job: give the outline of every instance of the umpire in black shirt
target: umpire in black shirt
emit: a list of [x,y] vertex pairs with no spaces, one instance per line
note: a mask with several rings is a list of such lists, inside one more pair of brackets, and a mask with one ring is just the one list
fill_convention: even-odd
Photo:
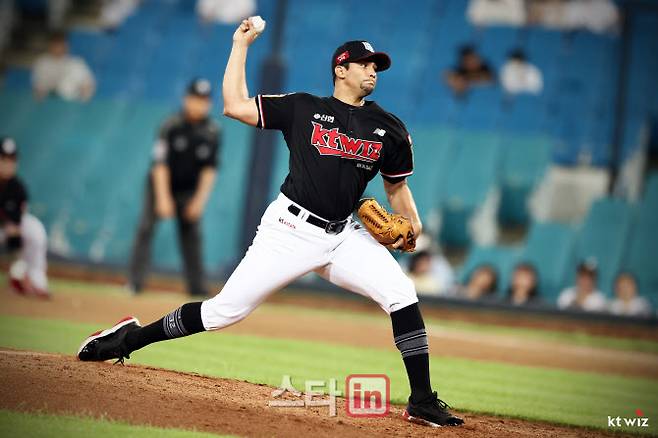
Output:
[[220,140],[220,129],[218,124],[209,118],[211,106],[211,83],[205,79],[195,79],[189,84],[181,112],[173,115],[162,124],[153,152],[153,163],[149,174],[143,211],[135,240],[130,266],[129,286],[136,294],[142,290],[150,261],[151,243],[154,228],[158,220],[176,217],[178,225],[178,237],[184,263],[184,271],[188,290],[191,295],[207,295],[203,270],[200,221],[205,206],[213,187],[217,170],[217,159]]

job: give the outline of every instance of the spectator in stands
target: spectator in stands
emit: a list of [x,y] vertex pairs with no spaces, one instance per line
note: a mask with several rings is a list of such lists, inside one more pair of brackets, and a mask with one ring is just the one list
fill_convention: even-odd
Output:
[[87,101],[92,97],[95,91],[95,79],[84,59],[69,55],[66,33],[56,31],[51,34],[48,51],[37,59],[34,65],[32,75],[32,81],[34,94],[37,99],[42,99],[53,92],[65,100]]
[[103,3],[100,14],[100,21],[105,30],[111,31],[121,26],[123,23],[135,10],[139,6],[140,0],[104,0]]
[[256,10],[256,4],[255,0],[198,0],[196,6],[197,13],[204,22],[216,22],[225,24],[238,23],[247,17],[253,16]]
[[453,69],[447,72],[446,77],[446,82],[457,96],[463,95],[471,86],[492,84],[494,76],[488,65],[480,56],[473,46],[467,45],[460,49],[458,65]]
[[523,93],[536,94],[540,94],[543,88],[543,78],[539,69],[528,61],[523,50],[519,48],[511,52],[506,63],[501,70],[500,79],[505,91],[510,94],[519,94]]
[[6,243],[9,254],[12,260],[9,270],[9,278],[10,286],[14,292],[21,294],[31,294],[44,298],[49,298],[47,275],[47,238],[45,229],[40,220],[28,212],[28,193],[23,183],[17,176],[18,149],[14,140],[8,137],[0,137],[0,238]]
[[537,304],[539,302],[538,287],[538,275],[534,266],[528,263],[520,263],[515,268],[513,272],[510,286],[508,292],[507,301],[511,304],[516,306]]
[[628,316],[649,317],[652,312],[651,306],[646,299],[638,294],[637,282],[634,276],[628,272],[622,272],[617,277],[615,281],[615,294],[616,298],[611,302],[609,308],[611,313],[617,315]]
[[16,22],[16,14],[14,5],[14,1],[0,1],[0,59],[2,59],[2,54],[8,47],[11,41],[11,38],[14,26]]
[[454,286],[454,274],[452,268],[446,259],[442,255],[438,255],[429,249],[422,249],[412,255],[409,260],[408,271],[408,275],[415,284],[417,292],[422,295],[432,295],[436,296],[449,294]]
[[432,253],[426,250],[416,252],[412,255],[409,262],[408,275],[413,282],[419,295],[438,295],[440,284],[434,276],[432,272]]
[[563,30],[584,29],[597,33],[615,32],[619,24],[619,13],[617,5],[611,0],[534,0],[528,3],[528,21],[532,24],[536,23],[544,26]]
[[497,289],[498,281],[498,274],[494,267],[485,263],[475,269],[470,276],[466,284],[460,288],[457,295],[470,300],[493,300]]
[[153,149],[153,163],[147,179],[146,193],[142,214],[136,235],[130,264],[129,287],[134,293],[139,293],[143,288],[150,259],[150,250],[153,233],[158,220],[176,218],[188,292],[192,295],[207,296],[202,258],[201,217],[213,188],[217,170],[220,138],[220,127],[210,116],[212,90],[210,82],[206,79],[196,78],[189,83],[182,111],[168,118],[161,127]]
[[47,0],[48,12],[48,25],[49,29],[54,30],[61,29],[64,27],[65,21],[66,16],[71,7],[71,0]]
[[598,274],[596,261],[590,259],[582,262],[577,266],[576,282],[575,286],[565,289],[558,298],[557,304],[560,309],[569,309],[582,310],[590,312],[604,312],[607,308],[607,304],[604,295],[597,288],[597,280]]
[[470,0],[467,11],[467,16],[472,23],[476,25],[494,25],[523,26],[526,21],[526,9],[524,0]]

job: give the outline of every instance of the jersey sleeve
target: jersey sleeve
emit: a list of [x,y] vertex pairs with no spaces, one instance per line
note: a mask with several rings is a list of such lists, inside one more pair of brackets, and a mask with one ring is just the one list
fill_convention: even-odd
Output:
[[385,180],[391,183],[396,183],[402,181],[413,173],[413,145],[411,137],[404,125],[400,123],[400,131],[396,137],[391,147],[385,151],[382,165],[380,169],[380,173]]
[[296,92],[291,94],[273,95],[257,95],[255,100],[258,110],[258,122],[257,127],[264,129],[271,129],[286,130],[291,126],[294,116],[294,110],[295,104],[299,95]]
[[173,118],[169,118],[163,122],[158,131],[156,137],[153,147],[152,152],[152,158],[154,163],[160,163],[158,164],[166,163],[169,151],[169,135],[172,128],[175,122]]
[[7,197],[8,198],[2,209],[3,216],[14,224],[20,224],[24,206],[28,199],[28,194],[25,187],[20,180],[16,179],[10,190],[10,192]]

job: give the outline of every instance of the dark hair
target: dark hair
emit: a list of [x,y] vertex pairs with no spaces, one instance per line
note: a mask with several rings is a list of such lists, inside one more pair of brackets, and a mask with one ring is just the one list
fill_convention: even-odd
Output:
[[[538,272],[535,267],[531,263],[527,262],[520,262],[514,267],[513,274],[520,270],[524,270],[532,272],[534,276],[535,280],[535,284],[531,289],[528,298],[530,300],[538,296],[539,292],[538,290],[539,282],[539,276]],[[511,298],[513,294],[513,286],[511,282],[508,288],[508,297]]]
[[68,40],[68,33],[62,30],[54,30],[49,34],[49,38],[48,39],[50,43],[61,42],[67,42]]
[[520,48],[517,48],[509,52],[509,58],[514,59],[521,61],[526,61],[526,56],[524,51]]
[[490,286],[487,290],[487,294],[494,293],[498,288],[498,273],[494,266],[490,264],[486,263],[480,265],[473,269],[470,275],[469,274],[468,282],[470,282],[476,272],[480,270],[484,270],[488,271],[492,274],[493,280]]
[[412,255],[409,261],[409,264],[408,269],[410,273],[412,273],[416,270],[417,266],[423,258],[430,257],[431,257],[431,253],[430,252],[426,250],[422,250],[417,252]]
[[467,45],[464,45],[459,48],[459,52],[460,58],[462,58],[468,55],[476,54],[476,51],[474,46],[470,44],[465,44]]
[[593,259],[585,259],[578,264],[576,271],[577,276],[586,275],[596,280],[598,276],[598,262]]

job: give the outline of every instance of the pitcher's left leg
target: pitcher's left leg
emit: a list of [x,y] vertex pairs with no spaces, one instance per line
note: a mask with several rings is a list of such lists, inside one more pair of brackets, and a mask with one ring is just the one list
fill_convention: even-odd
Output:
[[413,284],[387,249],[377,242],[363,229],[355,225],[345,232],[350,233],[345,239],[333,252],[329,264],[317,272],[326,279],[339,286],[371,298],[379,304],[381,308],[389,314],[391,318],[395,343],[401,353],[408,376],[411,392],[405,416],[408,420],[431,425],[460,425],[464,421],[447,411],[447,405],[440,400],[432,389],[430,381],[428,340],[415,289]]
[[34,292],[40,295],[48,296],[47,266],[47,237],[45,229],[40,220],[31,214],[27,213],[23,215],[21,223],[21,235],[23,239],[23,248],[22,257],[27,268],[26,276]]

